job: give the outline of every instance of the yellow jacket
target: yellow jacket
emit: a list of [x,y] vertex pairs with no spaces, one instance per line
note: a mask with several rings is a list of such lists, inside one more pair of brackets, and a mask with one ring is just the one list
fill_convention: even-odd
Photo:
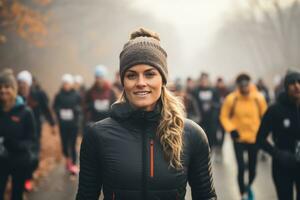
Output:
[[237,142],[243,142],[252,144],[255,143],[257,133],[260,123],[261,119],[267,108],[267,104],[265,98],[259,93],[254,85],[250,85],[250,94],[247,96],[242,96],[238,89],[229,94],[225,99],[221,109],[220,118],[222,124],[225,130],[229,133],[234,130],[237,130],[240,136]]

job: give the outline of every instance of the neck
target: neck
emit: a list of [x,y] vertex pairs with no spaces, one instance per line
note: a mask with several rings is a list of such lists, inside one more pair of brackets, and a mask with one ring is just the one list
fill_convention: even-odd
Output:
[[2,110],[6,112],[9,111],[13,108],[14,104],[14,102],[12,101],[6,101],[8,102],[4,102],[2,103],[3,107],[2,108],[4,109]]

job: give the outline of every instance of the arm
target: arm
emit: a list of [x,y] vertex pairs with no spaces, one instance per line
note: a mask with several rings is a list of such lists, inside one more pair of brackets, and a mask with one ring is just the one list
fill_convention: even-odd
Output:
[[95,131],[94,133],[92,127],[84,136],[81,146],[80,155],[80,165],[79,182],[76,200],[98,200],[100,193],[102,185],[102,174],[101,176],[102,171],[100,162],[98,162],[99,155],[96,154],[98,153],[97,149],[100,145],[96,143],[95,135]]
[[50,109],[48,105],[48,101],[49,103],[47,96],[44,92],[40,91],[40,100],[39,98],[40,102],[39,102],[40,104],[42,113],[51,126],[54,126],[55,124],[55,122],[51,113]]
[[256,139],[256,144],[257,144],[259,148],[261,148],[265,151],[269,153],[270,155],[274,156],[275,151],[275,147],[267,140],[268,136],[272,130],[272,107],[270,107],[266,112],[263,117],[260,125]]
[[217,198],[213,183],[212,170],[210,159],[210,151],[205,133],[198,125],[195,129],[195,133],[192,134],[191,142],[192,146],[192,155],[190,164],[188,172],[188,181],[191,187],[192,195],[192,200],[216,200]]
[[236,130],[236,126],[235,125],[232,121],[230,117],[230,113],[232,109],[233,103],[232,99],[231,98],[230,100],[231,96],[227,96],[225,99],[223,104],[221,108],[220,119],[222,125],[226,132],[230,133],[231,132],[234,130]]

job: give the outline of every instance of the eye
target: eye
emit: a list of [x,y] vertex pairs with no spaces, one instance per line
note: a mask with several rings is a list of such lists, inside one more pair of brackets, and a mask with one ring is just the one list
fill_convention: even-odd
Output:
[[127,79],[132,80],[136,78],[138,76],[134,73],[127,73],[126,76]]
[[152,71],[148,71],[145,73],[145,77],[150,78],[154,77],[156,74],[156,72]]

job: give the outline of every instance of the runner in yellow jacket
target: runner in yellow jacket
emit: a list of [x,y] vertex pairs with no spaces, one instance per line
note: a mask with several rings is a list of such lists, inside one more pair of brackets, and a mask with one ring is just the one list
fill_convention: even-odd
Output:
[[230,133],[235,130],[239,133],[239,137],[236,141],[243,142],[253,144],[256,142],[256,136],[260,123],[262,117],[267,108],[267,105],[265,99],[259,92],[256,88],[256,86],[251,84],[249,87],[249,95],[245,96],[241,94],[240,90],[238,89],[231,93],[226,97],[222,106],[220,118],[222,124],[226,132]]
[[[261,118],[266,110],[267,109],[267,105],[266,101],[256,88],[254,84],[250,83],[251,79],[249,75],[245,74],[241,74],[236,78],[237,89],[231,93],[226,97],[222,106],[220,116],[220,120],[226,132],[230,133],[233,140],[234,148],[236,157],[238,164],[238,179],[240,192],[243,199],[254,199],[253,193],[250,187],[254,180],[256,171],[257,150],[255,146],[257,132],[260,124]],[[248,153],[248,159],[249,179],[248,186],[245,186],[244,179],[245,164],[244,160],[243,155],[246,150]]]

